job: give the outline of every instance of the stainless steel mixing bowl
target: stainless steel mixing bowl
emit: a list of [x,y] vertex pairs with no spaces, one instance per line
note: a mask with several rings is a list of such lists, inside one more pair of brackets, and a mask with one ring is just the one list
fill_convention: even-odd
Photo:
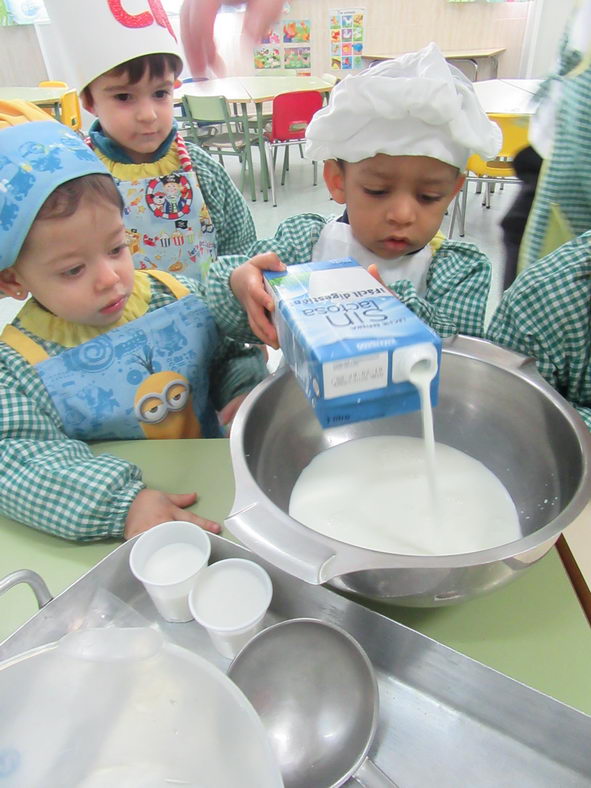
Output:
[[590,467],[591,436],[575,410],[541,378],[532,360],[479,339],[459,336],[445,342],[441,366],[439,403],[434,410],[435,439],[463,451],[484,463],[506,486],[519,512],[522,538],[509,544],[468,554],[444,556],[413,556],[393,554],[357,547],[317,533],[288,516],[289,498],[299,474],[316,454],[341,442],[360,437],[388,434],[422,436],[420,413],[412,413],[374,421],[368,421],[323,431],[291,372],[283,370],[259,384],[246,399],[235,420],[230,441],[236,489],[234,508],[225,523],[232,533],[259,556],[310,583],[329,583],[339,589],[366,597],[391,600],[407,606],[437,606],[462,601],[502,586],[536,562],[550,549],[563,529],[579,514],[591,495]]

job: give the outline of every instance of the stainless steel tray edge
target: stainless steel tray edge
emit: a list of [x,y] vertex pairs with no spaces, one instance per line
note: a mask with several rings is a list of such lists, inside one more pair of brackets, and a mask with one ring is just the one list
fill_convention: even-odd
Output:
[[[268,622],[297,617],[315,617],[342,626],[362,644],[377,671],[380,694],[380,725],[371,755],[375,762],[403,788],[432,786],[456,788],[460,785],[487,786],[591,786],[591,717],[513,679],[325,587],[309,585],[277,569],[234,542],[211,534],[212,561],[230,557],[247,557],[263,565],[272,578],[274,593]],[[88,610],[99,589],[108,592],[161,630],[171,641],[198,652],[225,671],[229,662],[214,651],[205,632],[196,623],[172,624],[162,621],[139,583],[130,573],[127,561],[134,540],[123,544],[55,598],[0,645],[0,661],[52,641],[85,624]]]

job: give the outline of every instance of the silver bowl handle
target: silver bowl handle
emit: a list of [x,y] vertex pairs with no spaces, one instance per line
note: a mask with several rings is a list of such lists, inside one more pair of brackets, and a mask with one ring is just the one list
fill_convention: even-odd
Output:
[[309,583],[322,584],[340,575],[369,569],[398,568],[413,564],[413,557],[401,556],[370,550],[336,540],[313,531],[287,516],[282,510],[267,502],[240,503],[236,500],[232,511],[224,521],[229,531],[247,547],[262,558],[281,569]]
[[537,372],[534,359],[529,356],[480,338],[457,334],[443,340],[443,347],[448,353],[471,357],[481,361],[488,362],[496,366],[509,370],[518,370],[532,368],[539,379],[543,380],[542,376]]
[[232,534],[251,550],[265,560],[292,575],[312,584],[320,584],[333,577],[335,573],[329,571],[328,565],[335,556],[334,550],[314,538],[312,534],[308,536],[300,525],[297,530],[284,520],[278,528],[278,517],[257,502],[230,513],[225,520],[225,524]]
[[19,584],[24,583],[29,585],[33,591],[37,600],[40,609],[50,602],[53,598],[43,578],[37,573],[31,570],[25,569],[18,570],[0,579],[0,595]]

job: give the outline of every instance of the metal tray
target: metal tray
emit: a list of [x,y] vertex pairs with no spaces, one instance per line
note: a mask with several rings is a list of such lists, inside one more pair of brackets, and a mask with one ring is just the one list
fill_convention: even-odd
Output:
[[[263,565],[272,577],[274,593],[267,623],[298,617],[313,617],[338,624],[356,638],[365,649],[376,670],[380,696],[380,721],[370,758],[402,788],[514,787],[525,788],[591,786],[591,717],[510,678],[423,635],[320,586],[307,585],[263,561],[244,548],[222,537],[211,535],[211,561],[232,557],[246,557]],[[130,573],[127,561],[133,540],[122,545],[52,601],[0,645],[0,661],[52,641],[81,626],[118,624],[117,603],[125,615],[156,625],[173,642],[197,652],[225,671],[230,663],[214,650],[205,632],[196,623],[172,624],[162,621],[140,583]],[[101,597],[109,602],[101,608]]]

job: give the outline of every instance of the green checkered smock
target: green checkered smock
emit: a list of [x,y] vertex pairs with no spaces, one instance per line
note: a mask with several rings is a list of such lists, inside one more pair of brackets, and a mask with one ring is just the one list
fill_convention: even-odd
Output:
[[[0,513],[44,531],[72,540],[93,540],[122,536],[129,507],[144,485],[140,469],[131,463],[108,454],[94,456],[86,443],[69,438],[64,432],[60,417],[37,372],[21,355],[0,341]],[[256,348],[247,348],[223,337],[213,365],[209,371],[214,408],[219,409],[236,396],[248,391],[267,375],[262,353]],[[154,279],[151,283],[151,297],[148,312],[173,302],[175,298],[165,285]],[[32,335],[21,326],[17,317],[12,323],[42,346],[50,356],[58,355],[68,348]],[[203,298],[203,287],[195,281],[178,277],[190,291]],[[211,302],[214,317],[217,309],[224,304]]]
[[551,154],[543,163],[519,253],[519,270],[535,262],[544,252],[546,234],[553,210],[558,211],[575,237],[591,228],[591,51],[584,56],[579,52],[568,49],[568,36],[564,37],[561,49],[559,69],[557,73],[543,83],[536,97],[541,102],[553,79],[561,82],[561,97],[556,113],[556,121]]
[[514,283],[505,293],[492,319],[486,337],[494,342],[535,358],[538,369],[544,378],[577,409],[591,430],[591,231],[588,231],[530,266],[518,276]]
[[250,211],[244,198],[224,168],[205,151],[195,144],[187,141],[186,146],[206,204],[216,231],[217,251],[218,255],[243,254],[256,239],[256,231]]
[[[453,241],[444,241],[434,253],[427,275],[425,297],[419,296],[414,285],[408,280],[401,280],[390,287],[393,293],[424,321],[443,337],[460,333],[483,336],[485,311],[490,285],[491,274],[489,259],[472,244]],[[234,268],[249,257],[265,252],[276,252],[283,263],[290,265],[309,261],[314,247],[326,223],[334,219],[307,212],[290,218],[280,224],[273,239],[256,241],[250,248],[248,256],[235,256],[220,258],[210,266],[207,287],[216,298],[229,288],[229,277]],[[223,316],[223,327],[233,336],[252,342],[254,336],[241,334],[241,307],[236,299],[233,309]]]

